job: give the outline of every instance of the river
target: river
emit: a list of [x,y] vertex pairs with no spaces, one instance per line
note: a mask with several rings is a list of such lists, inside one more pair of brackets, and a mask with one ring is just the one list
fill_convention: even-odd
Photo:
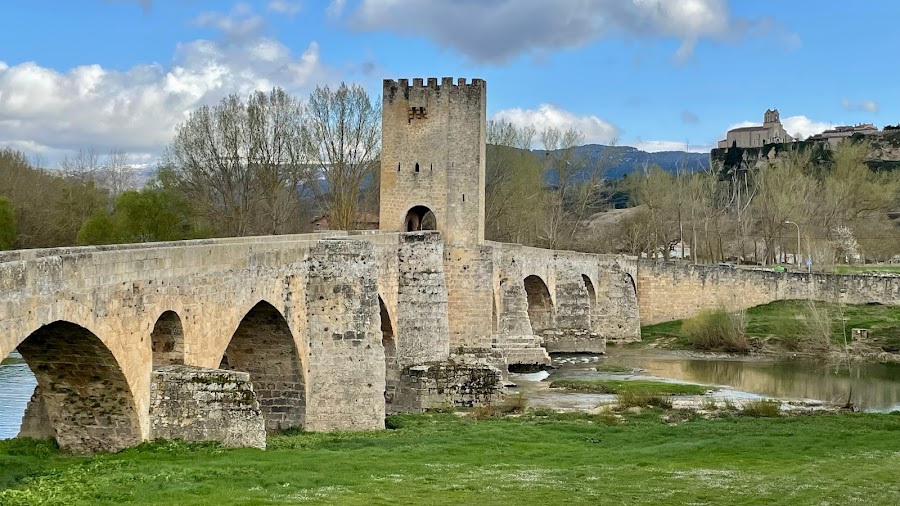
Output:
[[[611,348],[605,357],[567,356],[554,357],[557,367],[544,382],[526,381],[526,378],[539,379],[548,375],[510,375],[529,399],[529,406],[543,405],[566,409],[589,409],[596,406],[598,396],[589,394],[573,394],[547,389],[548,382],[558,378],[573,378],[610,377],[595,371],[597,364],[621,365],[641,370],[640,377],[649,376],[722,387],[715,395],[720,398],[743,397],[813,400],[844,405],[849,395],[854,404],[864,410],[884,412],[900,409],[900,365],[871,363],[855,364],[848,370],[847,366],[828,365],[820,362],[795,360],[783,361],[753,358],[716,358],[686,355],[682,352]],[[0,439],[13,437],[17,434],[25,408],[37,382],[21,356],[14,352],[0,364]]]
[[15,437],[19,429],[26,405],[30,398],[36,385],[36,380],[32,372],[19,354],[14,351],[0,363],[0,439]]
[[[788,400],[813,401],[843,405],[849,400],[864,411],[883,412],[900,410],[900,365],[871,363],[854,364],[848,369],[846,364],[840,365],[804,360],[779,360],[750,357],[729,358],[711,357],[682,352],[611,347],[605,357],[578,356],[554,356],[555,369],[549,374],[511,375],[511,380],[517,384],[533,406],[542,406],[560,409],[589,409],[613,396],[564,393],[547,387],[552,380],[565,378],[580,379],[643,379],[656,378],[708,385],[718,387],[713,396],[720,399],[765,398]],[[622,375],[596,372],[597,364],[618,365],[638,370],[638,374]],[[529,381],[546,377],[540,382]]]

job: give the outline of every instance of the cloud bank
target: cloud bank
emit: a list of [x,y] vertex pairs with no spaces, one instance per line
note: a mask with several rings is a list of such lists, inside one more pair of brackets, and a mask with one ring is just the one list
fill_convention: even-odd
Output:
[[[504,64],[520,55],[583,46],[601,38],[616,36],[634,36],[676,40],[681,43],[674,56],[676,61],[683,61],[691,56],[697,42],[702,39],[733,40],[749,35],[781,30],[771,18],[749,19],[733,16],[727,0],[577,0],[561,2],[542,0],[462,0],[454,2],[443,0],[363,0],[358,6],[346,15],[350,26],[359,31],[385,30],[400,34],[426,37],[443,46],[455,49],[478,63]],[[335,12],[342,12],[345,1],[335,0],[330,4]]]

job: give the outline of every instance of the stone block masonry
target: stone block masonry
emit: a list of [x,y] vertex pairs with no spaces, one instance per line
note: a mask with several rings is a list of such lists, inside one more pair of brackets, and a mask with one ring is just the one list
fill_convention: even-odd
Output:
[[900,277],[875,275],[844,275],[813,273],[780,273],[759,269],[737,269],[714,266],[680,265],[647,261],[639,264],[637,290],[642,324],[646,325],[692,317],[705,309],[723,308],[730,311],[744,309],[780,300],[805,299],[852,304],[879,303],[889,305],[900,305]]
[[245,447],[265,449],[266,443],[265,422],[248,373],[176,365],[159,367],[152,374],[150,403],[151,435],[153,439],[178,439],[191,442],[218,441],[228,447]]
[[306,430],[326,431],[338,428],[346,430],[368,430],[384,428],[385,356],[382,341],[381,323],[376,281],[377,271],[373,244],[363,241],[335,239],[319,241],[310,255],[308,281],[306,292],[307,332],[309,340],[308,377],[306,412]]

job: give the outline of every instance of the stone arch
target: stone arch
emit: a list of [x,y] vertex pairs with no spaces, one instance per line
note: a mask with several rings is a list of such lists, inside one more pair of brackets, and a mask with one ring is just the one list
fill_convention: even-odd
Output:
[[397,343],[393,325],[387,308],[381,295],[379,293],[378,297],[380,312],[382,340],[385,356],[385,393],[384,393],[386,405],[391,405],[394,401],[400,381],[400,369],[397,354]]
[[524,280],[524,285],[527,297],[527,311],[533,334],[539,334],[544,330],[553,328],[553,317],[554,309],[552,299],[547,285],[539,276],[533,275],[529,275]]
[[588,275],[582,274],[582,279],[588,296],[589,310],[589,314],[593,314],[597,309],[597,297],[595,288],[593,283]]
[[151,339],[153,367],[184,364],[184,333],[181,319],[177,313],[169,310],[162,313],[157,320],[151,333]]
[[637,293],[636,283],[634,278],[630,273],[626,272],[625,271],[624,275],[628,282],[629,280],[632,290],[632,292],[636,299]]
[[141,441],[140,419],[133,396],[121,367],[112,353],[94,333],[78,325],[65,321],[55,321],[36,330],[17,346],[18,351],[35,375],[38,385],[26,411],[22,435],[29,436],[34,434],[53,435],[61,448],[69,451],[82,453],[111,452],[135,445]]
[[305,381],[299,354],[292,333],[286,320],[276,308],[266,301],[261,301],[248,311],[235,331],[222,357],[219,368],[247,372],[254,387],[266,425],[267,431],[275,431],[291,427],[303,427],[305,420],[306,394]]
[[410,232],[428,230],[437,230],[437,220],[435,215],[432,210],[425,206],[421,205],[417,205],[409,209],[404,220],[404,230]]

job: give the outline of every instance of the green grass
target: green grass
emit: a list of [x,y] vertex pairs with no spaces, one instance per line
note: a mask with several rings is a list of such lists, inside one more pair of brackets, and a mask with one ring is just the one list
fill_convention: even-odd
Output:
[[[801,300],[778,301],[748,309],[745,333],[748,338],[780,340],[793,343],[802,340],[808,332],[808,326],[805,322],[809,312],[809,301]],[[840,308],[837,304],[820,302],[818,305],[830,318],[832,344],[843,345],[843,325],[841,319],[841,313],[846,320],[847,340],[851,340],[850,329],[855,328],[878,329],[894,327],[900,320],[900,307],[875,304],[861,305],[844,305]],[[683,319],[659,324],[642,327],[642,346],[666,337],[673,340],[668,347],[679,349],[691,349],[690,340],[682,328]]]
[[580,392],[606,394],[626,394],[631,393],[652,396],[677,395],[702,395],[715,389],[709,386],[647,380],[629,380],[625,381],[613,380],[585,380],[561,379],[551,382],[549,388],[557,388]]
[[631,367],[615,364],[602,364],[596,367],[596,371],[603,373],[618,374],[622,374],[631,373],[634,369]]
[[900,415],[830,415],[770,418],[726,417],[708,420],[699,417],[665,418],[660,410],[646,410],[639,415],[626,415],[613,423],[610,415],[544,413],[476,421],[449,414],[391,416],[395,430],[357,433],[299,434],[269,438],[270,450],[223,450],[213,446],[158,442],[120,453],[86,459],[67,456],[37,444],[32,450],[18,442],[0,442],[0,477],[7,482],[28,466],[30,478],[14,477],[15,488],[0,492],[0,505],[111,505],[115,504],[204,505],[338,504],[345,505],[421,504],[438,505],[472,504],[495,505],[524,504],[622,505],[661,504],[900,504],[900,488],[895,487],[900,460]]
[[900,274],[900,266],[896,265],[843,265],[834,267],[834,272],[840,274],[880,273]]

